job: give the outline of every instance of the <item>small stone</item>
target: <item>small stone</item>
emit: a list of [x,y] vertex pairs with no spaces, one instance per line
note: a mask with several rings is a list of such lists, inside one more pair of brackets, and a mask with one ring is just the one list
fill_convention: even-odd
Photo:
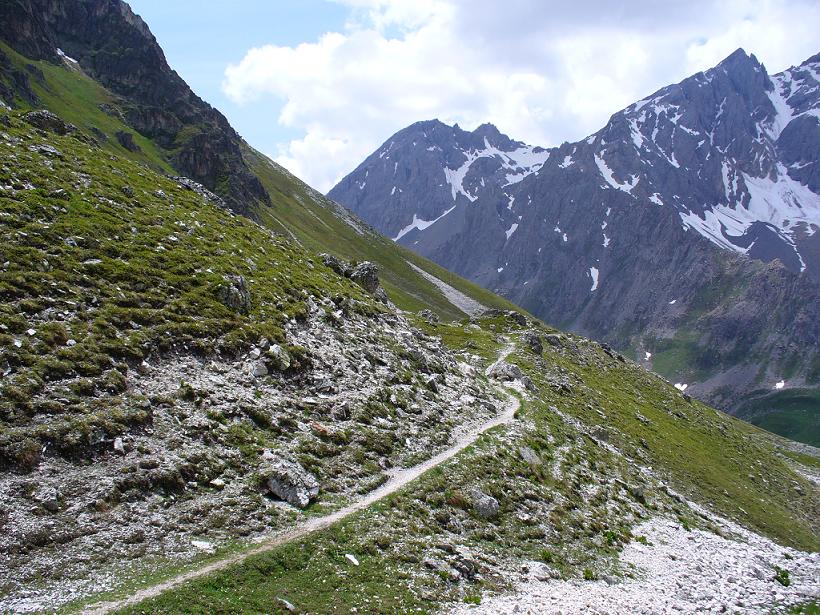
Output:
[[114,451],[120,454],[124,454],[126,453],[123,440],[121,437],[116,437],[113,444]]
[[34,495],[34,499],[46,510],[53,513],[59,511],[60,505],[60,495],[56,488],[50,487],[41,487]]
[[286,600],[282,598],[277,597],[276,600],[283,608],[289,612],[295,612],[296,608],[293,604]]
[[26,333],[30,336],[34,336],[36,334],[36,330],[34,329],[28,329]]
[[258,361],[253,364],[251,368],[251,375],[255,377],[262,377],[268,375],[268,369],[264,362]]
[[217,478],[210,481],[209,484],[215,488],[220,490],[224,488],[226,484],[224,480],[220,478]]
[[354,555],[350,554],[345,554],[345,559],[353,565],[358,567],[360,564],[358,560]]

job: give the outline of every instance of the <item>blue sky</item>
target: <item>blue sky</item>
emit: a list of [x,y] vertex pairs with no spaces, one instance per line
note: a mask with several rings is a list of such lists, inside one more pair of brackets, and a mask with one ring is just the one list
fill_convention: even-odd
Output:
[[513,138],[544,147],[581,139],[601,128],[612,114],[662,87],[713,66],[740,46],[758,57],[773,74],[820,52],[820,3],[815,0],[560,0],[158,0],[128,0],[135,12],[144,18],[164,49],[169,62],[200,96],[222,111],[248,142],[321,191],[327,191],[393,134],[413,122],[436,118],[470,129],[489,121]]
[[133,10],[145,20],[163,49],[169,63],[186,81],[198,95],[225,114],[235,129],[256,147],[270,154],[276,154],[279,144],[298,137],[299,129],[283,126],[277,120],[280,104],[278,100],[266,99],[240,105],[227,96],[222,89],[225,69],[231,63],[239,63],[250,48],[271,44],[294,46],[305,41],[317,40],[324,32],[343,29],[349,10],[342,5],[321,0],[127,0]]

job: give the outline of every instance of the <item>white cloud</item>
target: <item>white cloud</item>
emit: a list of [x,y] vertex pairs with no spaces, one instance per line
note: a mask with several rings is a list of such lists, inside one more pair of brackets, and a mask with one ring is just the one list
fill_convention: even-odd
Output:
[[514,138],[546,146],[583,137],[601,127],[612,113],[661,87],[713,65],[741,45],[776,72],[817,52],[820,44],[820,4],[798,0],[633,0],[627,3],[591,0],[579,4],[538,0],[335,0],[351,9],[346,29],[294,47],[269,45],[249,50],[241,63],[227,67],[223,89],[237,103],[270,98],[277,106],[277,122],[304,135],[280,146],[277,161],[319,189],[326,191],[393,133],[415,121],[436,118],[470,129],[488,120]]

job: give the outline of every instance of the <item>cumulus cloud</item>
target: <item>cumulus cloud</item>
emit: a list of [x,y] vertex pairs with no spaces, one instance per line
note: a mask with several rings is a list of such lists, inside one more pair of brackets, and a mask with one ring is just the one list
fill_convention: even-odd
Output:
[[293,47],[271,45],[250,49],[240,63],[227,67],[223,87],[228,97],[240,103],[270,98],[277,107],[277,122],[303,136],[279,145],[276,160],[320,190],[328,190],[393,133],[415,121],[436,118],[470,129],[488,120],[515,139],[546,146],[581,138],[601,127],[612,113],[660,88],[713,65],[740,46],[753,53],[775,73],[820,51],[820,4],[801,0],[634,0],[624,3],[596,0],[572,3],[537,0],[333,0],[351,11],[345,29]]

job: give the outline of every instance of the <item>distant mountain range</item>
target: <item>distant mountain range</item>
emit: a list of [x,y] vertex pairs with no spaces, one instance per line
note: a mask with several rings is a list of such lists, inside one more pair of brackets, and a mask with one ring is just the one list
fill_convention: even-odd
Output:
[[796,395],[817,409],[816,394],[807,392],[820,382],[820,318],[820,162],[820,55],[772,77],[754,56],[738,50],[712,69],[665,88],[613,115],[604,128],[579,142],[545,150],[514,141],[487,123],[471,133],[436,121],[420,122],[398,132],[328,194],[396,241],[454,271],[513,300],[549,322],[612,343],[711,402],[742,413]]

